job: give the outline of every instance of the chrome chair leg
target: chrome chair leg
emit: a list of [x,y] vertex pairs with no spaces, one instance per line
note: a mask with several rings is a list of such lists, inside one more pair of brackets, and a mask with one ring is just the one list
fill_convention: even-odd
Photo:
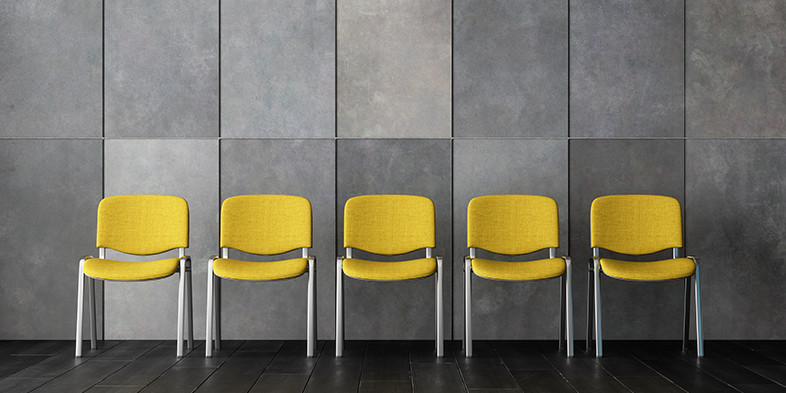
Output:
[[91,338],[90,337],[91,345],[91,349],[97,349],[96,306],[95,279],[90,277],[86,277],[88,285],[89,323]]
[[594,307],[595,315],[596,357],[602,357],[603,353],[602,343],[601,322],[601,308],[600,285],[600,259],[594,258],[594,287],[595,297],[594,295],[595,302]]
[[558,350],[561,352],[566,349],[567,334],[566,329],[566,318],[567,314],[566,307],[566,275],[564,274],[559,278],[560,282],[560,329]]
[[336,265],[336,321],[336,344],[335,342],[336,350],[336,357],[342,357],[343,355],[344,326],[343,305],[343,259],[338,257]]
[[683,326],[683,332],[682,349],[687,351],[689,343],[689,335],[690,315],[691,303],[690,305],[691,289],[692,284],[691,281],[691,277],[684,278],[684,303]]
[[207,294],[206,324],[206,328],[205,357],[212,357],[213,341],[213,333],[214,307],[213,301],[214,297],[213,295],[215,278],[213,271],[213,264],[214,258],[210,258],[208,262]]
[[441,257],[436,258],[437,265],[436,288],[435,298],[436,320],[436,347],[437,357],[444,357],[444,347],[443,304],[442,298],[443,280],[443,261]]
[[565,283],[566,281],[565,290],[565,314],[567,333],[566,342],[567,340],[567,357],[573,357],[574,353],[574,345],[573,316],[572,287],[572,269],[571,260],[569,257],[565,257],[566,264]]
[[311,256],[308,261],[308,292],[307,296],[308,300],[307,307],[307,357],[315,357],[316,339],[316,292],[315,259]]
[[586,351],[589,352],[592,348],[593,327],[594,313],[593,307],[594,287],[594,281],[593,277],[594,271],[593,260],[594,259],[590,258],[587,276],[587,316],[586,320],[587,322],[586,347]]
[[472,284],[471,279],[472,271],[471,258],[465,258],[464,275],[464,282],[465,286],[464,290],[465,296],[465,330],[464,341],[465,357],[473,357],[472,328],[472,307],[471,303],[472,295]]
[[694,259],[696,267],[695,273],[693,278],[694,282],[695,295],[696,309],[696,318],[697,340],[697,357],[704,357],[704,352],[702,324],[701,302],[700,289],[700,273],[698,260]]

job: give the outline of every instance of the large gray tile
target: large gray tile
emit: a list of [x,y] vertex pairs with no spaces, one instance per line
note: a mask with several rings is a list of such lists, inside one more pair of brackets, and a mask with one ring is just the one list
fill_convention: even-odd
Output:
[[684,63],[684,6],[682,0],[670,0],[654,2],[641,0],[608,1],[598,0],[577,0],[570,3],[571,32],[570,55],[570,136],[602,137],[684,136],[684,89],[683,85]]
[[512,0],[479,1],[475,0],[454,1],[454,136],[567,136],[568,42],[568,2],[559,0],[531,2]]
[[100,140],[2,140],[0,144],[0,216],[0,247],[4,250],[0,267],[0,298],[5,299],[0,304],[0,336],[4,339],[72,339],[74,334],[79,257],[95,252],[96,209],[101,198],[102,148]]
[[[556,255],[568,255],[568,142],[564,140],[456,140],[454,144],[454,162],[453,245],[454,249],[453,324],[455,338],[463,337],[464,316],[463,257],[468,254],[467,241],[467,208],[470,200],[475,197],[496,194],[520,194],[543,195],[553,198],[558,203],[560,218],[560,247]],[[560,284],[558,280],[522,283],[503,283],[477,278],[473,279],[473,337],[479,339],[556,339],[559,335]],[[544,257],[541,253],[513,260],[524,260]],[[502,321],[517,321],[511,324]]]
[[106,0],[105,8],[105,134],[112,137],[175,137],[218,136],[219,115],[218,74],[218,2],[209,0]]
[[[655,194],[675,197],[684,205],[684,142],[680,140],[574,140],[570,141],[570,254],[574,262],[574,302],[576,337],[586,337],[586,311],[587,271],[588,261],[591,256],[589,219],[591,202],[597,197],[614,194]],[[605,276],[601,277],[603,324],[604,337],[608,339],[681,339],[683,281],[673,281],[658,283],[640,283],[617,280]],[[669,251],[640,259],[651,260],[672,255]]]
[[[444,257],[443,288],[445,332],[449,335],[451,318],[450,307],[450,294],[452,269],[451,240],[451,142],[447,140],[339,140],[337,146],[337,249],[343,256],[343,217],[344,205],[349,198],[360,195],[373,194],[410,194],[428,197],[434,202],[436,210],[436,246],[433,255]],[[345,330],[347,339],[432,339],[434,335],[434,278],[401,282],[385,283],[361,281],[346,277],[344,281],[345,297]],[[335,275],[335,268],[329,272]],[[422,251],[417,257],[423,257]]]
[[691,0],[687,2],[686,46],[686,135],[697,137],[786,136],[786,86],[783,82],[786,65],[786,3],[766,0],[732,1]]
[[[204,337],[206,293],[206,269],[208,257],[217,253],[219,204],[218,193],[218,140],[106,140],[105,145],[105,196],[125,194],[165,194],[183,197],[189,202],[190,232],[189,247],[186,252],[192,259],[193,303],[195,334],[197,338]],[[180,276],[176,275],[156,281],[127,283],[107,282],[105,291],[106,313],[106,338],[123,339],[173,339],[176,333],[178,280]],[[107,257],[120,257],[120,253],[110,253]]]
[[337,2],[337,136],[345,137],[451,137],[451,2],[447,0],[408,0],[392,2],[372,2],[341,0]]
[[102,3],[98,0],[76,2],[61,0],[43,2],[31,0],[6,0],[0,7],[0,96],[0,116],[3,120],[0,136],[13,137],[42,136],[99,137],[102,133]]
[[326,0],[274,1],[234,0],[222,2],[221,22],[221,80],[221,135],[226,137],[335,137],[335,2]]
[[786,169],[786,140],[697,140],[687,142],[686,189],[687,220],[686,227],[688,253],[699,258],[701,268],[704,333],[707,338],[718,339],[781,339],[786,336],[786,315],[782,312],[786,297],[783,290],[786,279],[786,265],[783,251],[786,247],[786,201],[783,196],[786,183],[783,174]]
[[[286,194],[302,196],[310,200],[312,206],[313,240],[311,252],[317,259],[317,306],[319,339],[334,339],[334,311],[335,271],[335,141],[329,140],[221,140],[221,199],[244,194]],[[292,281],[267,283],[223,282],[223,319],[222,335],[226,338],[251,339],[306,339],[306,295],[307,275]]]

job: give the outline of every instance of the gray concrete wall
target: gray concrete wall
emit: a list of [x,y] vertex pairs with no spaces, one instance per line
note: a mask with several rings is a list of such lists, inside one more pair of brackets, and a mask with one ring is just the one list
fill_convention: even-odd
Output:
[[[95,253],[95,213],[101,197],[127,193],[165,193],[186,197],[191,207],[191,248],[194,265],[194,313],[197,338],[204,334],[206,262],[218,249],[218,210],[225,197],[250,193],[289,193],[310,198],[314,211],[314,253],[318,261],[318,337],[329,340],[334,334],[335,257],[342,249],[343,205],[349,197],[369,193],[413,193],[433,198],[437,213],[437,253],[445,258],[446,338],[461,338],[463,325],[462,256],[466,254],[466,205],[472,197],[495,193],[525,193],[551,196],[560,204],[560,254],[571,254],[575,264],[573,288],[577,338],[584,334],[590,201],[599,196],[616,193],[653,193],[674,196],[683,204],[687,252],[702,261],[705,336],[711,339],[786,339],[786,290],[786,197],[786,3],[761,0],[608,1],[592,0],[410,0],[384,3],[322,0],[280,2],[271,0],[125,1],[7,0],[0,7],[0,270],[0,339],[71,339],[75,324],[77,265],[80,256]],[[432,338],[433,279],[403,283],[377,284],[346,280],[347,338]],[[539,339],[557,337],[558,282],[504,283],[475,280],[475,337]],[[305,337],[305,277],[280,283],[225,283],[224,337],[270,339]],[[665,339],[680,337],[682,284],[678,282],[639,284],[605,279],[604,284],[604,338]],[[104,288],[107,338],[174,338],[176,278],[146,283],[107,283]]]

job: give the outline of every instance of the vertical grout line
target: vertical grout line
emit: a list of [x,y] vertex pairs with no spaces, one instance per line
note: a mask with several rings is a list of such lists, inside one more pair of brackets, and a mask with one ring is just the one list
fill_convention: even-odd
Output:
[[[102,90],[101,121],[101,165],[102,169],[101,188],[101,199],[104,199],[106,195],[106,110],[106,92],[106,47],[105,43],[106,39],[106,6],[104,0],[102,3],[102,28],[101,50],[102,66]],[[101,319],[100,324],[100,336],[103,340],[105,337],[105,287],[104,282],[102,279],[100,282]]]
[[687,255],[687,235],[685,237],[687,225],[687,203],[688,199],[687,190],[687,104],[686,106],[687,100],[687,12],[686,1],[683,0],[683,199],[683,215],[682,219],[683,241],[683,256]]
[[[338,245],[339,233],[339,221],[341,218],[338,212],[339,201],[338,200],[338,152],[339,148],[338,137],[338,0],[335,0],[334,5],[334,155],[334,204],[333,208],[334,220],[334,237],[333,241],[334,249],[334,257],[338,256],[341,251]],[[332,325],[334,329],[333,339],[335,340],[337,331],[335,331],[336,321],[335,308],[336,293],[337,289],[335,285],[337,273],[337,263],[329,263],[332,267],[332,275],[333,279],[329,281],[334,283],[333,304],[333,310],[334,316]],[[330,261],[335,262],[335,259],[331,258]]]
[[567,0],[567,18],[566,22],[567,40],[566,50],[567,48],[567,62],[566,66],[567,72],[567,95],[566,99],[567,117],[567,125],[566,152],[567,168],[566,172],[567,190],[566,222],[567,228],[566,251],[567,255],[571,256],[570,229],[570,213],[571,209],[570,198],[571,193],[570,180],[570,156],[571,146],[570,142],[571,128],[570,115],[571,79],[571,53],[570,49],[571,45],[570,12],[570,0]]
[[[450,103],[451,120],[450,157],[450,171],[451,175],[450,180],[450,192],[451,196],[450,207],[450,254],[451,258],[450,262],[450,285],[449,289],[450,297],[450,322],[448,325],[450,329],[449,335],[445,335],[443,330],[443,338],[447,336],[452,340],[454,339],[454,317],[455,313],[454,284],[455,275],[454,272],[454,261],[457,256],[453,254],[455,251],[455,224],[454,219],[455,213],[454,209],[455,195],[455,175],[454,170],[455,164],[455,142],[454,138],[455,126],[454,103],[454,48],[455,44],[454,29],[455,20],[454,19],[454,1],[451,0],[451,25],[450,29],[451,51],[450,62],[451,60],[450,75],[451,84],[450,91],[451,98]],[[443,315],[443,327],[445,326],[444,321],[444,312]]]

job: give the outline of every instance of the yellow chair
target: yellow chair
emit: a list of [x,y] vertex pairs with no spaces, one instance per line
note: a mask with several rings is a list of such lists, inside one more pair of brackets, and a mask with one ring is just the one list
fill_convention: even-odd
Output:
[[[528,195],[490,195],[473,198],[469,203],[467,221],[467,238],[470,256],[465,257],[464,273],[465,287],[465,326],[464,345],[466,358],[473,355],[472,340],[472,290],[471,281],[473,272],[479,277],[492,280],[505,281],[528,281],[550,279],[559,277],[561,282],[561,292],[560,349],[564,348],[567,341],[567,357],[573,357],[573,335],[571,277],[571,260],[568,256],[556,258],[555,253],[559,243],[558,207],[555,201],[549,197]],[[528,254],[545,249],[549,249],[549,258],[520,262],[508,262],[477,258],[476,249],[482,249],[495,254],[510,255],[519,255]]]
[[[171,276],[176,272],[180,272],[178,307],[177,342],[177,357],[183,357],[184,322],[188,324],[188,348],[193,349],[193,329],[191,287],[191,258],[185,255],[185,249],[189,243],[189,215],[188,204],[183,198],[163,195],[122,195],[105,198],[101,201],[98,208],[97,231],[97,245],[100,257],[85,256],[80,261],[79,271],[76,337],[76,357],[82,357],[82,337],[84,290],[85,279],[88,284],[89,315],[91,338],[91,348],[96,349],[95,280],[118,281],[145,281],[159,279]],[[125,262],[106,259],[106,249],[112,249],[126,254],[141,255],[153,255],[176,249],[180,257],[143,262]]]
[[[693,276],[693,289],[695,293],[696,326],[697,334],[697,354],[700,358],[704,355],[703,344],[700,290],[699,264],[696,258],[691,256],[679,258],[679,249],[683,247],[681,207],[679,201],[671,197],[654,195],[611,195],[594,199],[591,208],[591,245],[593,252],[590,268],[593,272],[594,280],[589,282],[588,291],[594,291],[594,317],[596,348],[596,357],[602,357],[600,278],[600,272],[619,280],[650,282],[685,279],[685,302],[683,332],[683,349],[687,349],[689,324],[691,281]],[[600,257],[600,248],[620,254],[637,255],[645,255],[672,248],[673,259],[647,262],[632,262]],[[587,342],[589,350],[592,333],[592,325],[590,321],[592,313],[592,296],[588,294],[588,322]]]
[[[221,258],[213,256],[208,263],[206,338],[206,357],[211,357],[215,339],[215,349],[220,349],[220,318],[220,279],[251,281],[272,281],[296,278],[308,272],[307,337],[307,356],[314,357],[316,341],[316,325],[315,294],[316,288],[315,257],[307,255],[312,244],[312,222],[311,205],[308,199],[299,196],[281,195],[243,195],[227,198],[223,203],[221,211],[221,225],[220,236]],[[270,256],[300,249],[303,257],[281,261],[265,262],[254,262],[229,258],[229,248],[252,254]]]
[[[442,264],[442,257],[432,257],[432,252],[435,245],[435,211],[433,202],[426,197],[407,195],[367,195],[351,198],[346,202],[344,214],[344,237],[345,257],[337,257],[336,308],[336,357],[343,356],[344,325],[343,302],[343,275],[357,279],[371,281],[395,281],[410,280],[428,277],[436,273],[436,348],[438,358],[443,356]],[[353,252],[355,248],[371,253],[383,255],[400,255],[425,248],[425,258],[398,262],[386,262],[370,261],[353,258]]]

